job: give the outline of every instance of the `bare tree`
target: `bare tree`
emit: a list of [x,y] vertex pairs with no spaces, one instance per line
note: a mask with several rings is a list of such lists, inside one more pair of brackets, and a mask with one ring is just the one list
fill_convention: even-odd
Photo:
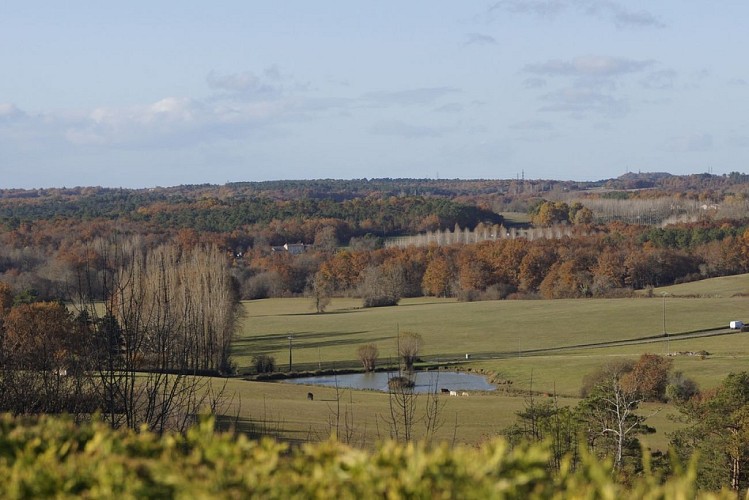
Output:
[[375,344],[370,343],[363,345],[358,348],[357,353],[358,357],[362,363],[365,371],[370,372],[374,371],[379,354],[379,350]]
[[583,424],[587,427],[588,441],[590,447],[607,455],[613,455],[615,471],[621,468],[626,450],[634,449],[638,452],[636,435],[645,431],[644,422],[655,414],[658,410],[648,415],[637,414],[638,407],[646,399],[634,384],[628,383],[627,378],[633,369],[634,363],[612,363],[603,367],[598,373],[596,382],[577,408]]
[[363,302],[363,307],[376,307],[397,305],[402,297],[406,286],[406,282],[403,269],[400,265],[392,264],[391,265],[373,266],[366,269],[363,274],[363,280],[360,286],[360,292]]
[[79,291],[79,307],[91,319],[101,399],[105,417],[114,427],[125,426],[136,430],[144,424],[150,429],[159,432],[169,429],[184,430],[201,409],[217,407],[209,379],[198,375],[228,370],[229,365],[229,350],[238,312],[237,301],[232,291],[228,270],[221,253],[215,248],[196,248],[184,250],[169,246],[150,248],[135,239],[122,240],[116,238],[111,241],[99,241],[97,251],[104,263],[98,276],[105,302],[101,308],[85,282],[94,273],[84,272]]
[[404,383],[411,378],[401,375],[389,378],[388,389],[389,414],[386,420],[390,430],[390,438],[399,441],[410,441],[413,439],[414,427],[416,420],[416,413],[418,396],[413,389],[413,384]]
[[413,370],[414,365],[419,353],[423,342],[423,338],[419,333],[407,331],[403,331],[399,336],[398,341],[398,352],[406,370],[409,371]]

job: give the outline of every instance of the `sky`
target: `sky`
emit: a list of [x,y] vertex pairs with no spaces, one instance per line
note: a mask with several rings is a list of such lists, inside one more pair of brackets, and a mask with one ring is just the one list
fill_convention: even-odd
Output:
[[97,186],[130,188],[287,179],[410,177],[416,178],[601,180],[636,171],[680,174],[746,172],[749,149],[749,3],[745,0],[535,0],[283,1],[70,1],[4,0],[0,12],[0,188]]

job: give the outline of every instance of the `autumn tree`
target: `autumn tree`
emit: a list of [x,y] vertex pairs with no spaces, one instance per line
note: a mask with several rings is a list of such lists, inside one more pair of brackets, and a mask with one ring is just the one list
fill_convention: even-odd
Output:
[[564,202],[559,202],[545,201],[540,204],[532,215],[532,221],[534,225],[541,226],[549,226],[554,224],[567,223],[570,221],[570,207]]
[[669,374],[673,364],[673,359],[658,355],[645,353],[641,355],[630,371],[622,376],[621,383],[624,387],[626,391],[637,395],[646,401],[664,401],[666,397],[666,389],[669,383]]
[[446,297],[450,295],[451,291],[451,285],[454,279],[454,273],[451,265],[447,257],[440,255],[435,255],[429,262],[424,273],[422,284],[422,289],[426,295],[441,297]]
[[484,290],[488,286],[491,276],[490,269],[486,262],[480,258],[475,246],[464,246],[458,257],[458,280],[460,288],[464,291],[477,290]]
[[521,262],[519,270],[519,281],[520,289],[527,292],[536,292],[549,270],[557,260],[557,254],[554,245],[538,243],[529,247]]
[[12,306],[4,316],[0,316],[0,410],[16,413],[58,413],[65,412],[78,416],[93,412],[96,407],[94,396],[94,383],[89,374],[91,367],[91,358],[85,330],[79,328],[68,310],[60,302],[36,302]]
[[612,290],[625,287],[625,283],[626,269],[624,263],[626,252],[620,249],[610,246],[606,246],[600,253],[596,262],[591,271],[593,276],[592,281],[592,290],[594,295],[599,296],[604,296]]

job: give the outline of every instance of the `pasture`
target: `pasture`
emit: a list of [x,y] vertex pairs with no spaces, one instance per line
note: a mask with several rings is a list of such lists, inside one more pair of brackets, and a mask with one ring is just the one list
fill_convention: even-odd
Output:
[[[397,331],[416,331],[424,337],[421,358],[428,363],[455,364],[463,369],[480,370],[512,383],[513,391],[533,389],[543,395],[555,393],[574,405],[583,376],[609,360],[623,357],[635,359],[642,353],[672,354],[675,369],[696,380],[704,388],[715,386],[731,371],[746,370],[749,357],[749,333],[733,333],[708,337],[686,338],[680,333],[727,327],[729,320],[749,320],[749,275],[744,275],[656,289],[650,298],[502,301],[459,303],[451,299],[420,298],[403,300],[397,307],[362,309],[357,299],[334,299],[326,313],[314,314],[310,298],[271,299],[246,302],[242,328],[233,346],[233,358],[242,374],[250,371],[254,354],[266,354],[275,357],[278,370],[289,371],[289,345],[291,341],[291,371],[359,368],[356,351],[361,344],[376,343],[380,351],[380,365],[395,361]],[[340,391],[337,398],[335,389],[233,380],[230,384],[242,398],[241,415],[258,421],[277,422],[286,437],[321,438],[330,433],[331,418],[349,408],[355,426],[367,436],[360,439],[369,443],[388,435],[382,417],[388,413],[388,395],[363,391]],[[443,398],[446,423],[439,437],[450,440],[453,432],[457,440],[474,443],[491,436],[514,421],[514,413],[523,407],[525,395],[501,390],[496,393],[474,394],[466,398]],[[663,433],[673,426],[664,416],[674,410],[667,408],[652,423],[660,431],[648,441],[661,448],[666,443]],[[608,342],[655,337],[646,343],[607,345]],[[316,393],[312,403],[305,398],[307,391]],[[708,356],[687,354],[708,351]]]

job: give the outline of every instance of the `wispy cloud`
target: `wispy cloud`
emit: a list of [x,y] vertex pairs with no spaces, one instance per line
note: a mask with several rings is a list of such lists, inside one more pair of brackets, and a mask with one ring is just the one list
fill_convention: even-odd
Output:
[[595,113],[613,116],[619,116],[625,114],[628,110],[627,100],[609,95],[591,88],[568,87],[557,91],[546,94],[540,98],[544,102],[539,111],[568,113],[574,117],[582,117],[590,113]]
[[560,0],[502,0],[492,5],[489,9],[490,14],[502,11],[517,14],[530,14],[541,17],[552,17],[567,9],[570,3]]
[[558,60],[551,60],[544,63],[527,65],[524,71],[534,74],[547,76],[604,77],[612,77],[641,71],[655,64],[650,60],[637,60],[607,56],[582,56],[568,61]]
[[496,2],[489,8],[488,13],[492,17],[501,12],[519,15],[531,15],[541,18],[553,18],[565,12],[570,12],[597,18],[613,24],[619,28],[662,28],[666,25],[657,16],[646,10],[633,10],[627,7],[622,3],[609,0],[501,0]]
[[649,89],[662,90],[674,89],[676,81],[678,75],[676,71],[669,69],[665,69],[652,72],[646,75],[640,82],[642,86]]
[[433,88],[422,88],[394,91],[377,91],[367,93],[361,96],[360,101],[371,105],[380,106],[384,106],[399,105],[403,106],[418,105],[428,105],[433,103],[442,97],[459,92],[459,89],[452,87],[435,87]]
[[513,130],[526,130],[543,131],[547,131],[554,130],[554,126],[551,122],[540,120],[527,120],[525,121],[521,121],[512,124],[508,127]]
[[534,77],[530,77],[523,80],[522,84],[524,88],[529,89],[533,89],[545,87],[547,83],[546,79]]
[[452,102],[440,106],[434,109],[435,112],[444,113],[458,113],[464,110],[464,107],[461,103]]
[[565,82],[564,86],[548,92],[539,98],[543,101],[539,111],[568,113],[576,117],[581,117],[589,113],[603,114],[609,116],[621,116],[629,110],[628,102],[625,96],[616,94],[622,86],[624,77],[634,74],[641,73],[654,66],[656,62],[649,60],[638,60],[611,56],[591,55],[578,57],[570,60],[552,60],[541,63],[527,65],[524,69],[525,72],[535,76],[528,78],[525,83],[526,88],[538,88],[542,84],[552,87],[547,80],[554,82],[561,78]]
[[212,70],[205,79],[209,87],[215,91],[229,93],[246,97],[263,98],[277,97],[288,91],[299,91],[306,90],[310,84],[297,81],[292,75],[286,74],[277,66],[273,65],[266,68],[260,73],[249,71],[227,74],[220,74]]
[[409,139],[430,138],[438,137],[444,134],[444,130],[432,127],[407,124],[399,120],[394,120],[390,121],[382,121],[375,124],[370,128],[370,132],[376,135],[393,136],[397,136]]
[[525,120],[511,124],[508,127],[516,138],[520,140],[531,142],[550,141],[561,137],[553,123],[543,120]]
[[579,8],[588,14],[611,22],[620,28],[634,27],[643,28],[661,28],[665,27],[664,23],[659,20],[656,16],[649,12],[644,10],[632,10],[617,2],[606,0],[579,0],[575,2]]
[[496,45],[497,43],[496,39],[489,35],[478,33],[470,33],[466,35],[465,45]]
[[712,135],[705,133],[695,133],[689,135],[674,137],[668,140],[665,146],[665,150],[672,152],[703,152],[713,150],[713,139]]
[[749,136],[733,135],[728,140],[728,144],[733,147],[740,148],[749,148]]

